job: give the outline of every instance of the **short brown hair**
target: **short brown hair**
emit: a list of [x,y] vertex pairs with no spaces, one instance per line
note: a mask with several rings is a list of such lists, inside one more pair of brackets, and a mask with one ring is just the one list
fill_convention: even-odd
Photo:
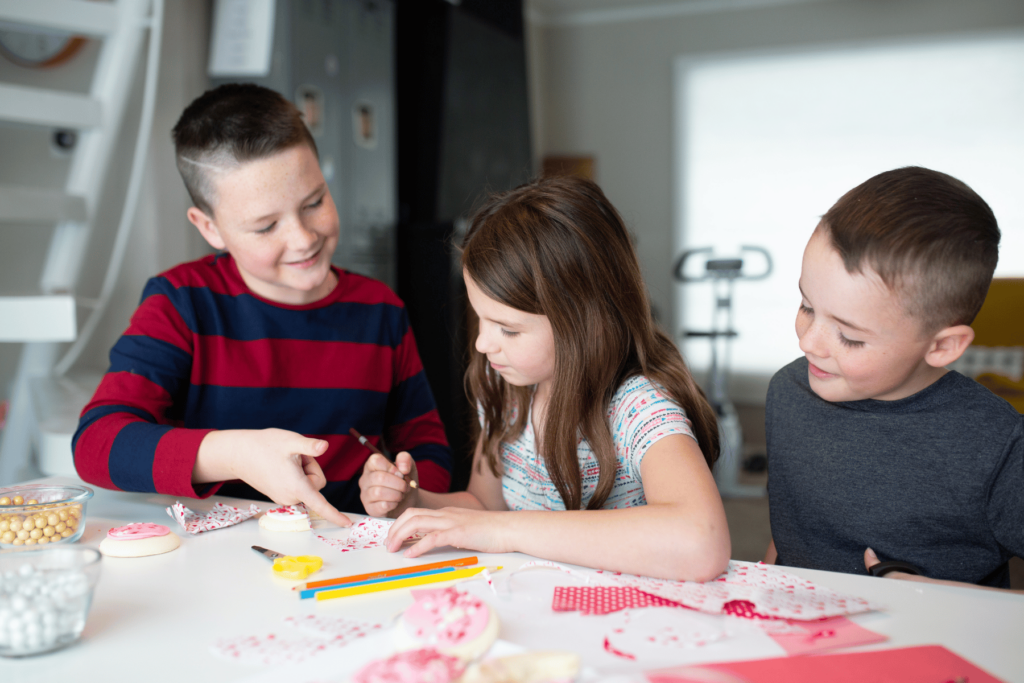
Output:
[[213,188],[209,171],[210,167],[225,167],[268,157],[301,144],[307,144],[316,155],[316,145],[297,108],[277,92],[257,84],[226,84],[205,92],[185,109],[172,131],[178,169],[195,206],[208,215],[213,216]]
[[928,334],[948,326],[971,323],[983,304],[997,263],[1000,233],[995,216],[985,201],[966,184],[946,174],[919,167],[905,167],[876,175],[848,192],[823,216],[821,224],[849,273],[861,272],[866,265],[876,272],[886,285],[899,295],[906,312],[920,321]]
[[[555,374],[547,418],[540,448],[552,480],[567,509],[580,509],[582,494],[577,445],[580,434],[588,441],[599,464],[599,482],[587,507],[600,508],[612,490],[616,468],[616,455],[606,412],[616,389],[631,376],[643,375],[656,382],[685,410],[709,468],[720,454],[716,415],[688,370],[674,342],[653,322],[647,292],[632,242],[620,216],[596,184],[575,176],[538,179],[508,192],[492,195],[472,218],[462,246],[461,263],[465,271],[487,296],[514,309],[549,317],[555,341]],[[466,380],[469,395],[483,407],[483,453],[494,475],[500,475],[498,456],[501,443],[516,440],[525,427],[532,388],[509,385],[471,345]],[[475,335],[476,317],[471,315],[471,335]]]

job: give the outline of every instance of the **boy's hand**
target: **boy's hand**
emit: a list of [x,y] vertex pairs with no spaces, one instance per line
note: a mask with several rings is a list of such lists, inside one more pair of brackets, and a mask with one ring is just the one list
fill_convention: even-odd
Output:
[[394,464],[379,454],[372,455],[367,461],[359,481],[361,500],[368,515],[379,517],[396,517],[406,509],[419,505],[419,489],[410,487],[409,481],[419,482],[415,462],[409,453],[404,451],[399,453]]
[[195,482],[220,481],[234,478],[241,479],[277,503],[283,505],[302,504],[328,521],[343,527],[351,526],[351,520],[332,506],[319,491],[326,485],[326,478],[315,458],[326,451],[328,444],[325,440],[309,438],[294,432],[278,429],[258,430],[228,430],[212,432],[205,437],[200,447],[193,478]]

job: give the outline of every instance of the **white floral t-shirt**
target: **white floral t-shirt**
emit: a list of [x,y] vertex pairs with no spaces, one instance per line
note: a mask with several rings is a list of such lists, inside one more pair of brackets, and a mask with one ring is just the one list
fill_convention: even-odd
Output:
[[[602,509],[624,508],[645,505],[640,468],[643,457],[652,444],[669,435],[682,434],[695,438],[690,421],[681,407],[668,397],[659,387],[644,376],[635,376],[623,383],[613,396],[607,413],[617,457],[617,467],[613,488]],[[526,427],[516,442],[502,444],[501,453],[503,498],[509,510],[564,510],[565,506],[549,475],[542,456],[537,451],[532,421],[528,415]],[[581,438],[577,450],[582,478],[582,500],[584,508],[594,494],[599,478],[599,468],[597,460],[586,440]]]

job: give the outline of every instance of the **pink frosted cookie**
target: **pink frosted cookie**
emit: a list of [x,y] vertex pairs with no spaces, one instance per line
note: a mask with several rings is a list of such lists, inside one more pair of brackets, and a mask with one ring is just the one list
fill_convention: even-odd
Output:
[[110,529],[107,535],[100,544],[99,549],[103,555],[113,557],[139,557],[166,553],[179,547],[180,541],[177,535],[170,531],[168,527],[162,525],[149,523],[135,523]]
[[304,505],[300,505],[284,506],[268,510],[259,520],[260,527],[271,531],[305,531],[310,530],[310,519]]
[[426,648],[401,652],[388,658],[374,661],[368,664],[355,673],[352,679],[353,683],[448,683],[462,675],[465,666],[458,658],[441,653],[431,648]]
[[497,616],[484,601],[470,594],[460,592],[454,586],[440,589],[412,591],[415,603],[406,610],[396,630],[399,649],[408,649],[429,647],[464,660],[471,660],[477,658],[489,649],[498,636],[499,626]]

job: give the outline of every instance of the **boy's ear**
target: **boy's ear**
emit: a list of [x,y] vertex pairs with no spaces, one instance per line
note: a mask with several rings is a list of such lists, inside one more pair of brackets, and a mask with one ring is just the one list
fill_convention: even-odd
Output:
[[925,360],[930,366],[939,368],[947,366],[957,360],[974,340],[975,332],[969,325],[958,325],[941,329],[933,338],[932,344],[925,356]]
[[210,217],[197,207],[193,206],[187,210],[187,218],[198,230],[203,237],[214,249],[219,250],[225,249],[225,244],[219,233],[216,225]]

